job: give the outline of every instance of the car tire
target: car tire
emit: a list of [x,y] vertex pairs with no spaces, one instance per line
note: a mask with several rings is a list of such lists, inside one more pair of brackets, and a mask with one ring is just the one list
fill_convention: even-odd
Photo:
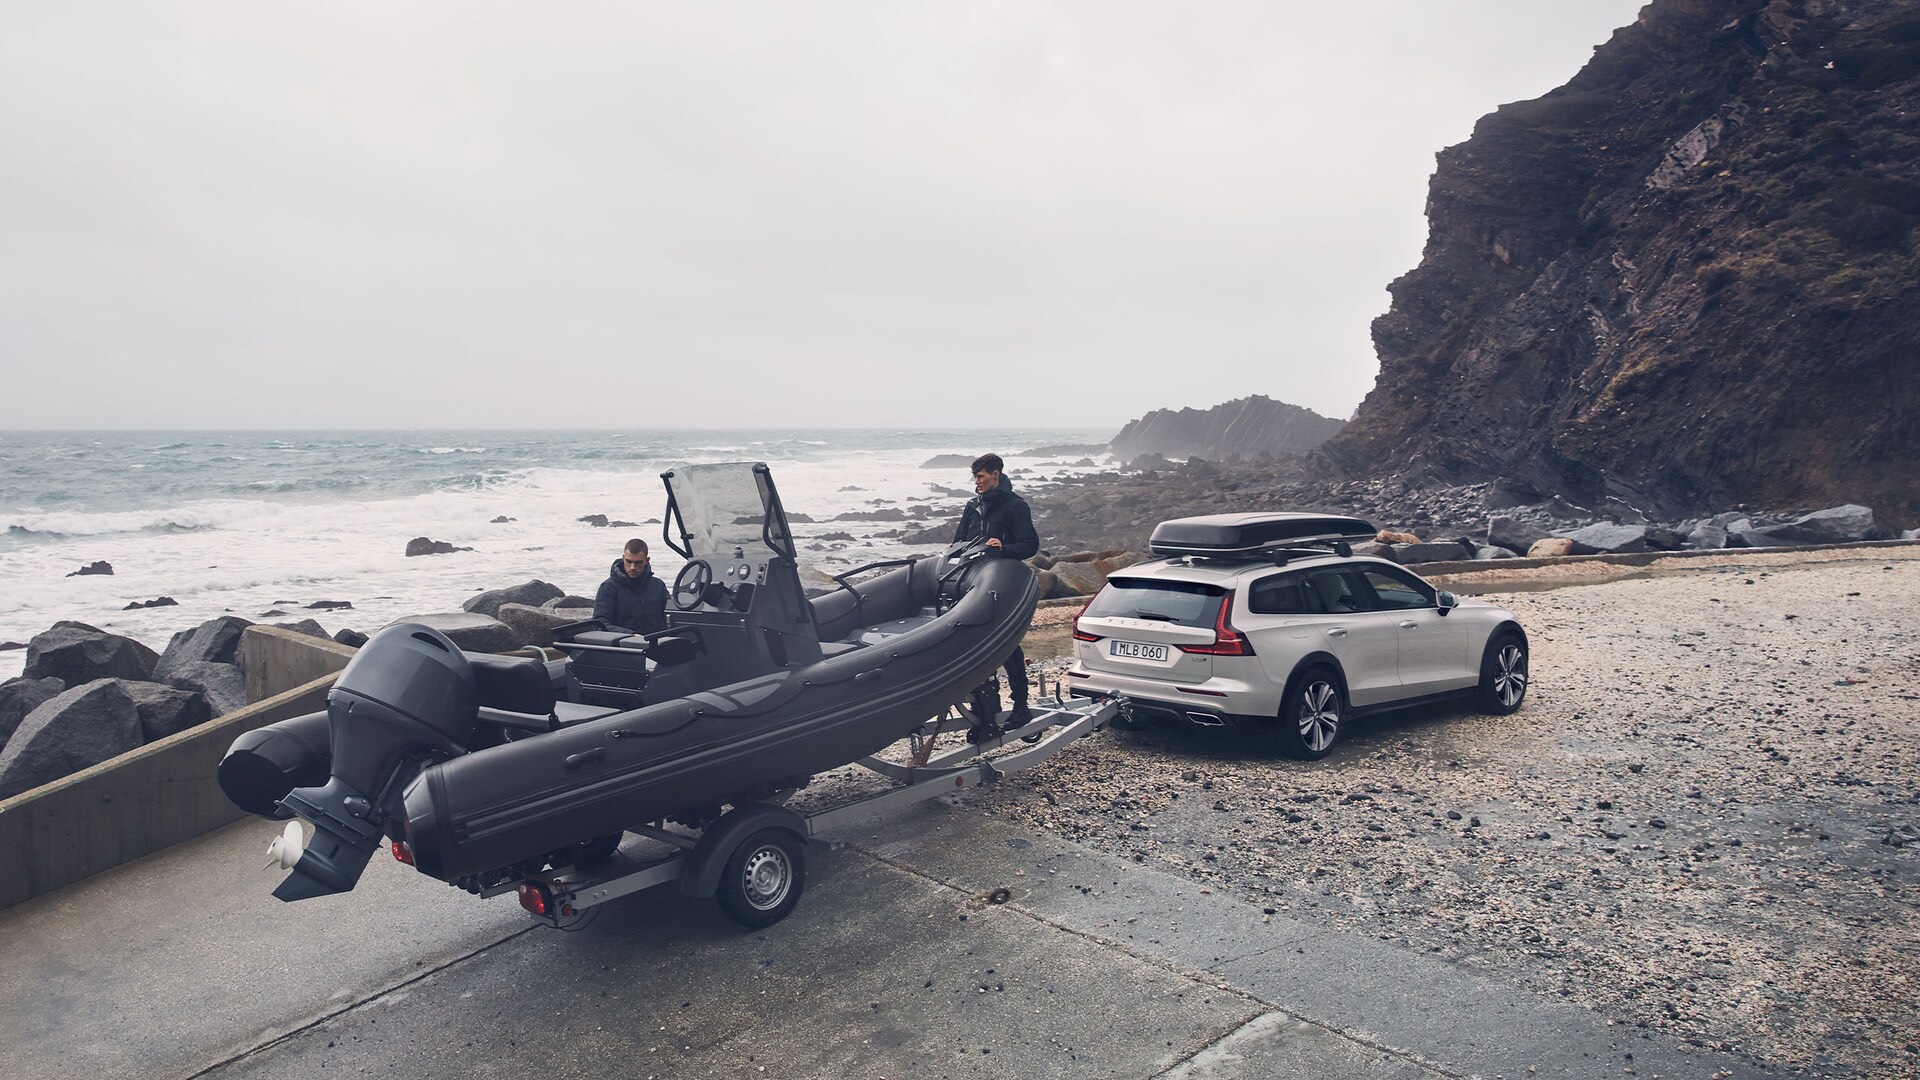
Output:
[[1495,715],[1506,715],[1517,711],[1523,703],[1529,683],[1527,644],[1521,635],[1510,629],[1496,634],[1489,643],[1483,656],[1477,696],[1478,705],[1484,712]]
[[1298,760],[1318,760],[1326,757],[1337,741],[1344,727],[1347,713],[1344,689],[1335,669],[1322,665],[1306,669],[1292,680],[1280,712],[1277,734],[1280,751],[1288,757]]

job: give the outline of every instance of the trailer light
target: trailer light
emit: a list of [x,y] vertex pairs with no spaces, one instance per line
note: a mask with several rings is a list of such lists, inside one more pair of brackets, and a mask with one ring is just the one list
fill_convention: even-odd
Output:
[[519,887],[519,901],[522,907],[532,914],[542,916],[549,914],[551,906],[546,888],[541,884],[533,882],[522,882]]
[[412,853],[406,842],[401,840],[393,840],[391,847],[393,856],[398,862],[411,866],[416,864]]

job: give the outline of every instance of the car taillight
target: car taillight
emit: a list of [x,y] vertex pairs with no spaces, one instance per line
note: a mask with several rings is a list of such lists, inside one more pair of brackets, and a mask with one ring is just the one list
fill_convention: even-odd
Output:
[[1075,617],[1072,636],[1075,641],[1092,642],[1101,640],[1101,635],[1092,634],[1079,629],[1079,619],[1086,611],[1095,597],[1089,597],[1088,601],[1084,604]]
[[416,864],[409,846],[402,840],[393,840],[392,845],[392,854],[397,861],[410,866]]
[[1232,627],[1229,617],[1234,593],[1229,591],[1223,596],[1215,626],[1215,642],[1208,645],[1181,645],[1175,646],[1185,653],[1218,656],[1251,656],[1255,654],[1250,642],[1247,638]]

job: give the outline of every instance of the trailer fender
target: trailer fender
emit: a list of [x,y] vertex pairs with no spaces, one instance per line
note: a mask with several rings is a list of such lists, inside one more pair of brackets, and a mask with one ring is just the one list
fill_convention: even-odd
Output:
[[711,897],[715,895],[727,862],[737,846],[753,834],[765,828],[780,828],[791,832],[804,844],[809,834],[804,820],[794,811],[761,802],[731,810],[705,830],[688,857],[688,866],[681,880],[682,892],[690,896]]

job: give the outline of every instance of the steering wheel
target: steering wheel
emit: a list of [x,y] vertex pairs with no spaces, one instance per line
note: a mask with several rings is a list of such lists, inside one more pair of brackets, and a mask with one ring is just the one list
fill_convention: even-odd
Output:
[[713,582],[713,570],[705,560],[691,559],[683,567],[676,577],[673,588],[673,599],[679,610],[691,610],[699,605],[708,588]]

